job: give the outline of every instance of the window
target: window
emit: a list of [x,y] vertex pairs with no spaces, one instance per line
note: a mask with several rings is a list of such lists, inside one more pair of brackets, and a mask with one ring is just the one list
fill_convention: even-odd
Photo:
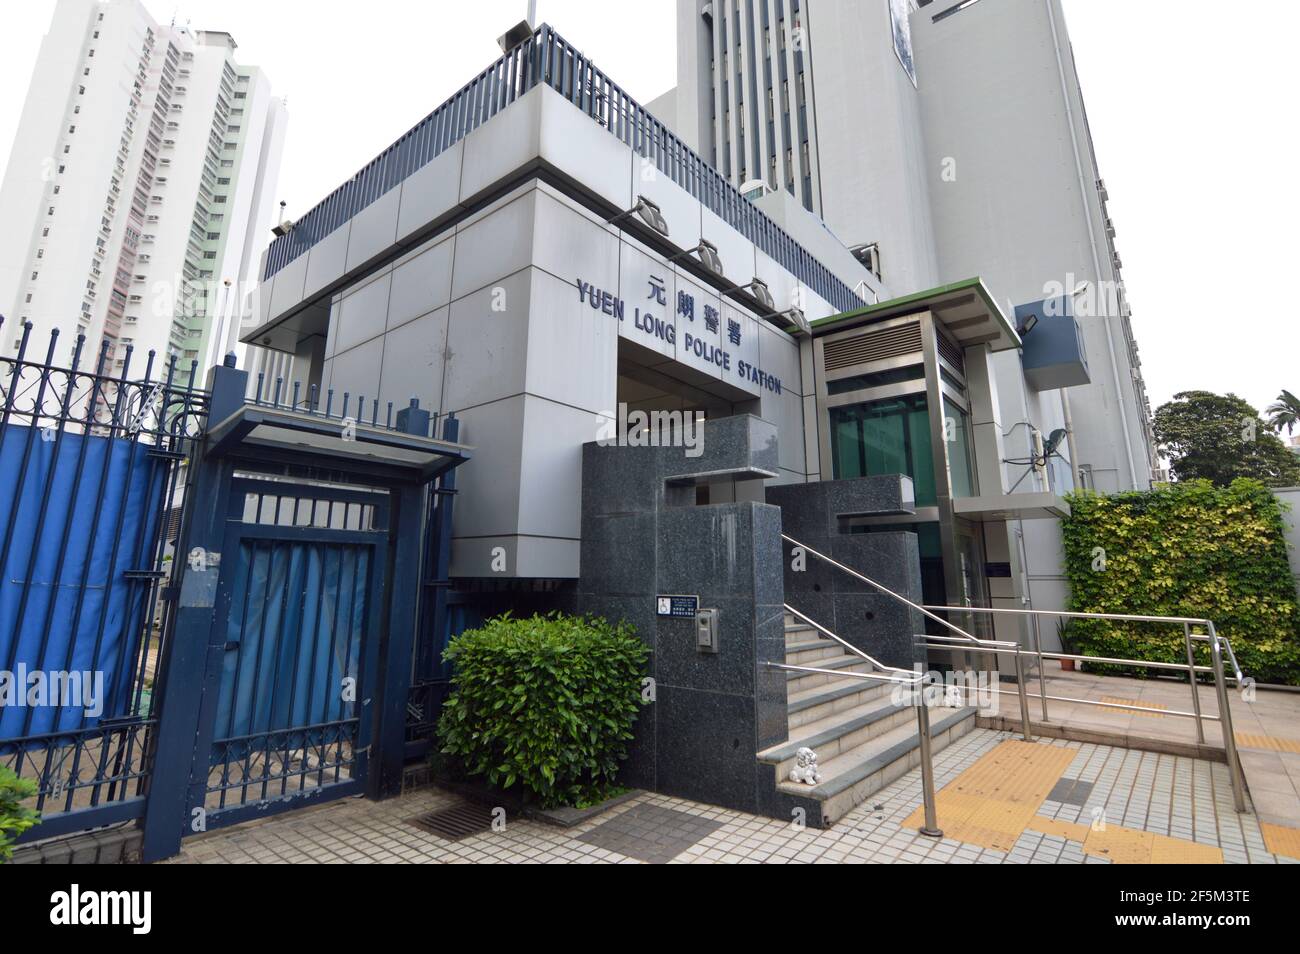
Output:
[[917,506],[934,506],[937,499],[927,404],[924,395],[910,395],[903,397],[832,408],[830,412],[830,423],[833,472],[835,479],[888,474],[906,474],[914,480],[915,499]]
[[953,422],[945,425],[945,434],[951,438],[948,444],[948,452],[951,492],[953,497],[968,497],[976,494],[973,472],[973,461],[969,417],[967,413],[945,398],[944,403],[945,420]]
[[860,374],[827,382],[827,395],[836,395],[864,389],[911,381],[923,381],[925,376],[922,363],[898,368],[869,373]]

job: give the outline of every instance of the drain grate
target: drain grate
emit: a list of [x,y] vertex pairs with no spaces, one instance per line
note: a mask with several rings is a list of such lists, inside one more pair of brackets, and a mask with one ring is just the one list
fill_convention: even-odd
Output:
[[491,829],[493,819],[491,807],[472,803],[465,803],[453,807],[439,810],[409,819],[408,823],[422,830],[448,841],[459,841],[469,836],[485,832]]

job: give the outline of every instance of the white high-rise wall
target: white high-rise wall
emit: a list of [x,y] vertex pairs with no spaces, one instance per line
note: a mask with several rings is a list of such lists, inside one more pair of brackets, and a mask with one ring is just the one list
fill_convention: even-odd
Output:
[[59,327],[65,334],[63,357],[79,327],[97,341],[103,328],[135,179],[127,171],[139,166],[144,137],[129,135],[128,123],[136,129],[147,129],[150,106],[144,101],[141,71],[146,70],[156,42],[151,21],[137,4],[113,4],[103,8],[92,0],[72,0],[60,4],[39,54],[0,192],[0,311],[6,316],[3,347],[10,351],[20,336],[20,322],[30,319],[37,330],[36,340],[42,349],[50,328]]
[[[660,99],[680,135],[690,138],[738,185],[755,177],[791,192],[847,246],[878,243],[881,284],[887,295],[900,296],[979,275],[1004,309],[1086,287],[1075,303],[1092,382],[1064,389],[1034,390],[1026,380],[1019,351],[1004,351],[993,359],[1004,457],[1022,461],[1033,456],[1041,438],[1069,424],[1071,465],[1053,461],[1053,491],[1070,490],[1072,469],[1086,486],[1110,492],[1149,486],[1155,463],[1148,405],[1102,186],[1059,0],[984,0],[964,6],[953,0],[678,0],[678,87]],[[1014,564],[1017,596],[1043,607],[1060,606],[1065,597],[1059,524],[1049,520],[1011,520],[1006,547],[990,536],[990,560]],[[805,168],[787,166],[783,151],[767,149],[770,129],[791,129],[808,138]],[[1002,460],[1002,491],[1047,491],[1042,473]],[[784,74],[769,67],[781,44],[799,51]],[[766,96],[769,79],[784,93],[797,77],[801,97]],[[755,152],[776,158],[775,170],[753,172]],[[809,176],[810,190],[790,189],[793,171]],[[1012,597],[997,580],[997,605]]]
[[[1092,381],[1067,389],[1078,459],[1094,489],[1110,492],[1149,487],[1155,462],[1150,436],[1150,416],[1103,189],[1059,0],[1008,0],[998,3],[977,3],[935,21],[946,5],[938,2],[924,6],[911,17],[918,75],[936,91],[921,98],[927,143],[926,168],[938,169],[950,157],[954,173],[931,189],[941,280],[979,273],[1005,304],[1023,303],[1088,284],[1074,304],[1087,351]],[[1033,414],[1036,397],[1059,414],[1061,396],[1055,392],[1031,393],[1027,401],[1012,394],[1013,382],[1022,379],[1015,355],[1006,354],[999,375],[1005,402]]]
[[[1078,302],[1093,383],[1068,390],[1076,453],[1092,487],[1106,491],[1148,486],[1153,463],[1150,416],[1099,176],[1059,0],[1005,0],[967,5],[910,0],[678,0],[678,87],[658,100],[679,134],[694,141],[735,184],[758,177],[795,195],[848,247],[877,243],[884,293],[899,296],[979,275],[1004,307],[1048,297],[1070,278],[1093,286]],[[1007,428],[1026,422],[1045,434],[1064,423],[1063,394],[1027,390],[1015,353],[998,356],[999,395]],[[1008,434],[1009,456],[1024,457],[1033,447],[1030,430]],[[808,166],[788,165],[780,134],[793,129],[794,158],[807,154]],[[1109,315],[1087,314],[1093,302],[1113,303]],[[797,188],[804,174],[811,188]]]
[[235,44],[228,35],[157,25],[137,0],[60,0],[40,51],[0,193],[0,310],[7,318],[1,346],[12,350],[24,320],[33,323],[33,346],[43,350],[52,328],[63,334],[55,360],[68,360],[77,332],[86,334],[86,354],[95,355],[103,341],[109,348],[106,371],[120,374],[133,348],[129,374],[142,374],[147,351],[176,356],[183,371],[195,360],[201,373],[218,352],[216,323],[227,279],[237,302],[247,294],[272,212],[285,124],[284,108],[259,70],[240,66],[234,59]]

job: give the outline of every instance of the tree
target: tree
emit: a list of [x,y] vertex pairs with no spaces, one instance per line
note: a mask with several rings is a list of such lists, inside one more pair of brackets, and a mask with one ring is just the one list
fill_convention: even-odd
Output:
[[1178,480],[1204,478],[1221,487],[1240,477],[1254,478],[1270,486],[1288,486],[1300,484],[1300,461],[1259,418],[1258,413],[1249,403],[1232,394],[1220,395],[1205,391],[1186,391],[1174,395],[1174,399],[1158,408],[1154,420],[1155,435],[1171,465],[1173,476]]
[[1265,412],[1268,416],[1268,424],[1272,429],[1280,434],[1284,427],[1289,436],[1293,429],[1300,421],[1300,398],[1287,390],[1283,389],[1275,402],[1267,407]]

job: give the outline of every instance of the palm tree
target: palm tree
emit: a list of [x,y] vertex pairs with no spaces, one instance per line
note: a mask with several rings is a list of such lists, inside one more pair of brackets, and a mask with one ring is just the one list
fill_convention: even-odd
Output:
[[1279,434],[1284,428],[1289,436],[1292,432],[1293,428],[1300,423],[1300,398],[1283,388],[1276,401],[1265,409],[1269,426]]

